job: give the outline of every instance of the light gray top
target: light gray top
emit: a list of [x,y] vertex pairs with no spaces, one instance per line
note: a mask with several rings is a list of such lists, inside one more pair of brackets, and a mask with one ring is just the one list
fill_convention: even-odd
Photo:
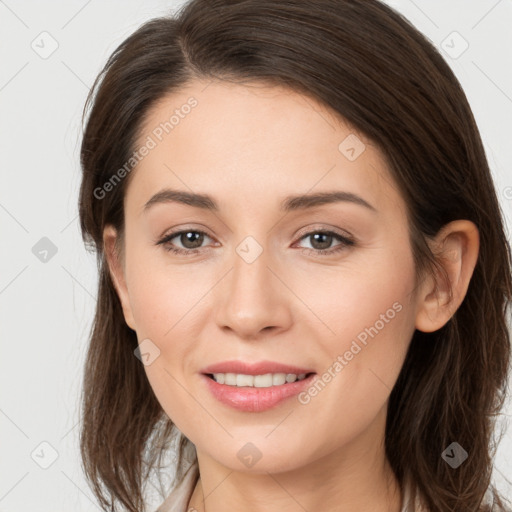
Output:
[[[182,480],[175,487],[156,511],[157,512],[188,512],[187,507],[198,479],[199,475],[197,462],[193,462],[189,467],[185,473]],[[421,506],[420,500],[416,498],[413,506],[410,486],[405,486],[403,497],[403,504],[401,512],[426,512],[426,509]]]

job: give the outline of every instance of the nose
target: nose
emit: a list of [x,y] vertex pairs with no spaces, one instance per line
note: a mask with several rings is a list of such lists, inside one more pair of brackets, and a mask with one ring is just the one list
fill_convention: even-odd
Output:
[[232,331],[237,337],[249,340],[253,340],[263,336],[270,331],[275,334],[289,328],[292,321],[291,302],[293,295],[283,282],[287,281],[280,273],[279,269],[269,261],[265,250],[255,260],[250,263],[246,261],[236,253],[233,258],[233,267],[223,280],[223,285],[217,290],[216,305],[216,319],[218,327],[225,331]]

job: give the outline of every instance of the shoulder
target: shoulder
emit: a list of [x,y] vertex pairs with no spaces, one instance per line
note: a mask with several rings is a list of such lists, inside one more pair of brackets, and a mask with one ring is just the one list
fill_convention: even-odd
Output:
[[193,462],[185,472],[180,480],[176,479],[177,483],[165,500],[155,512],[187,512],[189,502],[198,479],[199,473],[197,462]]
[[424,503],[422,498],[417,489],[410,478],[406,478],[402,485],[403,489],[402,496],[402,507],[400,512],[429,512]]

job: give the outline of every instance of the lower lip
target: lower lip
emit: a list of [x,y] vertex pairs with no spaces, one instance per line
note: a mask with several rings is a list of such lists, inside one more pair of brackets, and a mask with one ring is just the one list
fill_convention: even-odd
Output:
[[222,403],[241,411],[252,412],[261,412],[272,408],[289,398],[298,394],[311,385],[312,381],[316,374],[311,374],[303,380],[285,384],[261,388],[249,387],[238,387],[218,383],[214,380],[203,373],[201,376],[212,394]]

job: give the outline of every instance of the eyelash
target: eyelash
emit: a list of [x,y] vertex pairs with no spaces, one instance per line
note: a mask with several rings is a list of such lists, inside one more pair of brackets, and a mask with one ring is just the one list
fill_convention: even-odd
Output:
[[[311,231],[301,236],[299,241],[309,237],[315,234],[331,235],[339,241],[342,242],[332,249],[318,249],[302,248],[302,252],[306,252],[309,254],[314,253],[314,255],[331,255],[347,248],[355,245],[355,240],[349,237],[341,235],[333,231],[321,230],[314,230],[316,231]],[[188,229],[170,233],[156,243],[156,245],[163,245],[164,249],[175,254],[187,256],[192,256],[202,251],[199,249],[184,249],[172,247],[171,245],[166,245],[170,240],[182,234],[189,233],[191,232],[201,234],[211,238],[206,232],[200,230]]]

